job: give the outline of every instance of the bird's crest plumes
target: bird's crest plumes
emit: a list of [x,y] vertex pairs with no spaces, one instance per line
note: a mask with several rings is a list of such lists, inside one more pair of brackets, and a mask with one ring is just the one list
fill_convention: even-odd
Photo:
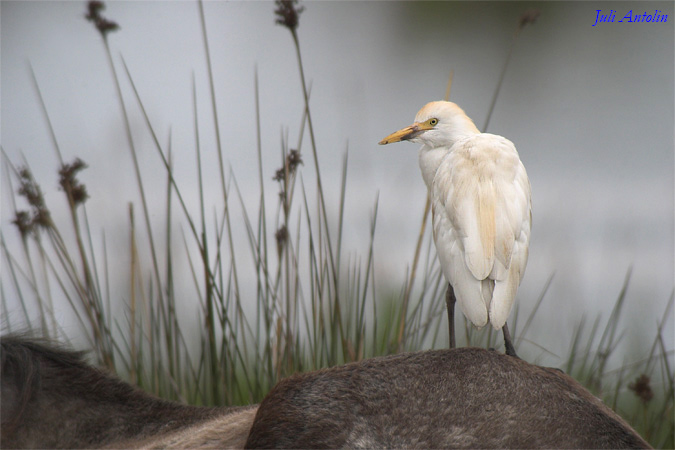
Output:
[[466,115],[462,108],[453,102],[445,101],[432,101],[423,106],[418,112],[415,119],[416,122],[420,122],[426,120],[431,117],[455,115]]

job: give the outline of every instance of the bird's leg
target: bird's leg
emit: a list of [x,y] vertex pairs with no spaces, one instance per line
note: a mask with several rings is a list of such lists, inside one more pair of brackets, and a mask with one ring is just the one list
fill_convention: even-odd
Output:
[[454,311],[456,299],[453,288],[449,282],[446,293],[446,302],[447,310],[449,325],[449,348],[455,348],[454,318]]
[[512,343],[511,337],[509,332],[507,323],[505,323],[502,329],[504,337],[505,347],[505,353],[510,356],[512,356],[518,358],[517,353],[516,355],[515,349]]

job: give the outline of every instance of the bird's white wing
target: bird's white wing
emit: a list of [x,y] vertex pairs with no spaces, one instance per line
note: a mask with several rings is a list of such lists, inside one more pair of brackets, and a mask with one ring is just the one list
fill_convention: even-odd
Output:
[[476,327],[483,327],[488,322],[488,310],[492,290],[491,286],[483,286],[484,282],[476,279],[465,263],[463,239],[458,229],[453,225],[446,208],[442,201],[437,197],[433,196],[432,202],[433,224],[433,235],[441,267],[446,278],[453,287],[457,301],[464,314]]
[[523,164],[518,160],[512,175],[502,178],[502,187],[496,209],[497,225],[497,238],[495,242],[495,247],[497,256],[493,272],[489,277],[496,280],[489,312],[490,321],[495,328],[501,328],[507,320],[513,305],[518,287],[523,277],[528,258],[530,234],[531,230],[531,207],[530,184]]
[[495,328],[501,328],[509,315],[527,260],[531,221],[530,185],[525,170],[512,143],[501,136],[482,134],[457,142],[443,160],[436,173],[432,187],[434,202],[434,236],[444,273],[454,287],[460,306],[469,319],[478,326],[486,322],[482,314],[474,311],[486,308],[486,315]]

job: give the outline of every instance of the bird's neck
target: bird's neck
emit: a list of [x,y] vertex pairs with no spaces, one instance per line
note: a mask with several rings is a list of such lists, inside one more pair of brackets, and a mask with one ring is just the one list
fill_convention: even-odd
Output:
[[438,147],[432,148],[425,145],[419,149],[419,163],[423,179],[430,193],[431,192],[433,181],[436,173],[444,157],[449,153],[450,149],[449,147]]
[[456,142],[481,134],[481,133],[470,118],[465,115],[453,117],[449,124],[446,125],[445,134],[445,141],[441,144],[448,149],[452,147]]
[[425,183],[430,192],[435,175],[443,159],[457,142],[474,137],[481,134],[478,129],[470,118],[463,114],[454,116],[444,127],[444,132],[438,140],[429,139],[419,151],[419,163]]

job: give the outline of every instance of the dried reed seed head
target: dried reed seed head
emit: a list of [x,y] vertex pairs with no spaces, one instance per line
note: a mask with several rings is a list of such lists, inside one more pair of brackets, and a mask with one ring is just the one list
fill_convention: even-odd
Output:
[[289,175],[291,175],[296,171],[298,165],[303,164],[302,158],[300,152],[292,148],[291,150],[285,159],[284,166],[276,171],[273,180],[276,181],[283,181],[287,170]]
[[299,15],[304,11],[304,7],[296,7],[297,0],[276,0],[275,3],[277,6],[275,13],[277,17],[276,22],[277,24],[282,25],[293,31],[299,26]]
[[277,247],[277,251],[280,256],[288,240],[289,236],[288,230],[285,225],[283,225],[276,231],[275,236]]
[[70,197],[75,205],[85,202],[88,197],[86,186],[80,183],[76,178],[76,173],[88,167],[81,159],[76,158],[72,164],[68,164],[64,163],[61,167],[59,171],[60,178],[59,183],[61,187]]
[[20,182],[24,182],[24,181],[28,182],[32,182],[33,180],[32,172],[27,167],[23,167],[23,166],[18,168],[18,173],[20,180]]
[[59,170],[59,174],[61,178],[74,178],[75,174],[80,171],[88,167],[86,163],[81,160],[80,158],[76,158],[72,164],[68,164],[64,163]]
[[646,374],[642,374],[637,378],[635,382],[629,384],[629,388],[634,392],[637,397],[641,399],[644,403],[648,403],[653,397],[653,392],[650,385],[650,378]]
[[[51,216],[49,211],[46,206],[40,187],[34,179],[30,171],[26,166],[19,169],[19,180],[20,186],[18,190],[18,194],[24,197],[33,210],[30,226],[34,229],[35,226],[41,226],[46,228],[51,225]],[[25,221],[22,225],[26,225]]]
[[18,194],[24,197],[31,206],[36,209],[45,208],[44,197],[38,184],[34,179],[30,170],[26,167],[22,167],[18,169],[19,177],[19,182],[20,186],[18,190]]
[[49,210],[45,207],[43,208],[36,209],[32,220],[34,225],[44,228],[50,228],[52,225],[51,215]]
[[104,35],[111,31],[115,31],[119,29],[119,25],[117,23],[110,21],[106,19],[102,19],[96,23],[97,29]]
[[285,225],[284,225],[278,229],[275,234],[275,239],[276,239],[278,243],[282,243],[282,244],[286,242],[288,238],[288,231]]
[[519,24],[518,26],[520,30],[526,26],[526,25],[534,23],[541,13],[541,11],[537,9],[532,9],[523,13],[519,18]]
[[101,11],[105,9],[105,5],[102,1],[92,0],[88,2],[87,8],[88,12],[85,16],[86,20],[93,22],[97,29],[105,39],[107,37],[107,33],[118,30],[120,25],[101,16]]
[[90,1],[89,1],[87,6],[88,8],[88,13],[87,18],[89,19],[98,16],[100,12],[101,11],[105,9],[105,5],[102,1],[92,0]]
[[298,165],[303,164],[302,158],[300,153],[299,151],[295,149],[291,149],[290,153],[289,154],[286,159],[287,165],[289,166],[289,170],[294,171],[297,167]]
[[89,197],[85,186],[84,185],[80,185],[73,189],[72,194],[71,193],[74,203],[77,204],[84,203]]
[[26,239],[27,236],[34,231],[35,225],[28,211],[16,211],[15,218],[12,222],[18,229],[21,235],[22,239]]
[[[18,194],[26,199],[26,200],[32,208],[32,216],[30,220],[30,227],[40,226],[46,228],[52,226],[51,215],[47,207],[39,185],[34,179],[30,170],[26,167],[20,167],[18,171],[19,177],[19,182],[20,186],[18,190]],[[21,227],[26,225],[27,225],[26,216],[19,217],[18,212],[16,220],[22,220]],[[20,225],[17,224],[21,229]]]

